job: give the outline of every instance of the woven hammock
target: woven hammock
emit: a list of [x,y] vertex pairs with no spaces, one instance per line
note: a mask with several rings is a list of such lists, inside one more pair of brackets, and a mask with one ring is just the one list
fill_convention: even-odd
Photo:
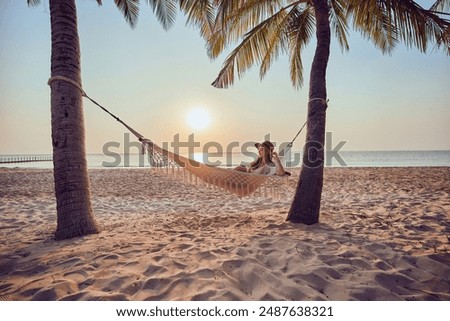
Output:
[[251,195],[262,187],[264,187],[264,194],[270,194],[274,195],[278,189],[276,188],[282,180],[288,178],[274,175],[263,175],[210,166],[174,153],[160,147],[151,141],[140,136],[139,139],[143,145],[143,151],[147,151],[149,156],[151,166],[158,168],[170,168],[181,167],[208,185],[221,188],[240,197]]
[[284,177],[273,175],[263,175],[232,170],[209,166],[205,164],[189,159],[166,150],[158,146],[135,130],[90,97],[86,93],[78,82],[63,76],[53,76],[48,81],[49,86],[55,81],[63,81],[71,84],[80,90],[83,97],[85,97],[119,122],[138,138],[143,147],[142,152],[148,151],[152,167],[164,167],[167,169],[177,167],[183,168],[207,184],[221,188],[241,197],[252,194],[264,185],[265,195],[268,190],[272,194],[276,194],[277,189],[275,187]]

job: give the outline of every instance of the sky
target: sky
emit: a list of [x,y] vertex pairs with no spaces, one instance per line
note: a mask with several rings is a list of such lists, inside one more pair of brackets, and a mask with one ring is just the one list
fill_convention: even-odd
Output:
[[[180,141],[186,141],[191,133],[202,146],[209,142],[218,142],[225,148],[234,142],[262,141],[269,134],[271,140],[279,144],[290,141],[306,120],[309,72],[315,43],[311,42],[303,55],[305,82],[303,89],[294,89],[290,82],[287,56],[280,56],[263,81],[259,81],[258,66],[249,71],[229,89],[216,89],[210,85],[217,75],[227,53],[212,61],[208,58],[203,40],[196,29],[185,25],[185,18],[180,14],[172,30],[165,31],[157,21],[149,6],[143,1],[137,28],[131,29],[112,1],[103,1],[103,6],[98,6],[94,0],[78,0],[78,25],[80,38],[83,87],[87,94],[107,108],[142,134],[157,143],[172,142],[178,133]],[[356,33],[350,33],[350,51],[343,54],[333,38],[327,77],[329,105],[327,112],[327,131],[332,133],[332,147],[345,140],[342,150],[353,151],[380,150],[450,150],[450,57],[445,55],[442,50],[431,50],[427,54],[399,45],[391,55],[384,55]],[[50,73],[50,20],[47,0],[37,7],[28,7],[25,0],[0,0],[0,154],[18,154],[51,153],[50,104],[50,89],[47,84]],[[87,100],[84,100],[87,153],[101,153],[107,143],[116,142],[125,147],[124,127]],[[195,126],[189,118],[189,112],[200,107],[209,114],[209,125]],[[294,149],[301,151],[305,138],[304,131],[295,142]],[[433,1],[417,1],[426,7]]]

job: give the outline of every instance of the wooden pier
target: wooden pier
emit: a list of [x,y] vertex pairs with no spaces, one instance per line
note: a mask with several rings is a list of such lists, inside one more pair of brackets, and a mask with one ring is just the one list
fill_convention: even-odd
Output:
[[51,162],[53,157],[49,156],[10,156],[12,157],[6,156],[0,156],[0,164],[8,164],[21,163],[42,162]]

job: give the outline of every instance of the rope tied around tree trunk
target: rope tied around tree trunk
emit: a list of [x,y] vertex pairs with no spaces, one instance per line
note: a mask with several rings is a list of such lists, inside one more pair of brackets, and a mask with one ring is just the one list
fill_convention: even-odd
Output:
[[313,101],[318,100],[325,104],[326,108],[328,108],[328,104],[329,100],[326,100],[322,98],[313,98],[309,100],[308,104]]
[[58,80],[65,81],[73,85],[81,91],[82,96],[87,97],[87,96],[86,92],[82,89],[81,85],[75,81],[69,78],[62,76],[54,76],[50,78],[49,79],[47,83],[50,87],[52,82]]

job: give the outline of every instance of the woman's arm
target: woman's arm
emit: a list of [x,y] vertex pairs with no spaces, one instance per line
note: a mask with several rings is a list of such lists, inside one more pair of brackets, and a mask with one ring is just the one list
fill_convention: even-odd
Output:
[[284,176],[286,173],[282,164],[277,153],[275,152],[273,152],[273,159],[276,165],[276,175],[280,176]]

